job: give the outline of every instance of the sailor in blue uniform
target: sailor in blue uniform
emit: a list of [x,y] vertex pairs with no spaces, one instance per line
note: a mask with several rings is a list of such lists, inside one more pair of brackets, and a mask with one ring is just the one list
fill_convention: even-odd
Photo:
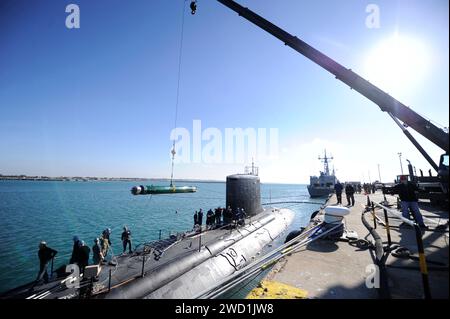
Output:
[[99,238],[95,238],[93,248],[92,246],[93,258],[93,264],[98,265],[103,259],[102,249],[99,240]]
[[221,223],[221,219],[222,209],[219,207],[215,209],[215,222],[216,226],[220,225]]
[[57,251],[48,247],[45,241],[42,241],[41,243],[40,241],[38,255],[40,263],[40,269],[38,275],[36,279],[36,283],[39,283],[43,278],[45,283],[48,283],[49,276],[47,270],[49,262],[54,258],[57,253]]
[[198,226],[198,213],[196,210],[193,216],[194,220],[194,228],[197,224]]
[[206,224],[207,224],[207,228],[210,229],[211,229],[214,223],[214,214],[212,210],[213,209],[209,209],[207,213]]
[[73,248],[71,258],[69,262],[71,264],[78,264],[80,260],[80,247],[81,247],[80,243],[81,243],[79,238],[78,236],[74,236],[73,239]]
[[79,263],[80,273],[84,273],[84,271],[85,267],[89,265],[90,248],[86,245],[84,241],[81,241],[79,242],[80,246],[80,256]]
[[130,255],[132,252],[132,248],[131,233],[127,226],[125,226],[124,225],[123,230],[121,237],[123,244],[123,253],[127,252],[126,251],[127,246],[128,246]]
[[203,212],[201,208],[198,213],[198,223],[201,227],[202,226],[203,214]]
[[342,196],[343,186],[338,180],[334,187],[336,194],[337,200],[337,204],[342,204]]

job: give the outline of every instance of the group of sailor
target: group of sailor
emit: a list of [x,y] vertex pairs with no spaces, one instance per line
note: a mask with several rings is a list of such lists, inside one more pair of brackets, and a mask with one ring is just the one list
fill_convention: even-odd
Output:
[[[92,260],[94,265],[98,265],[108,261],[106,259],[112,245],[110,237],[112,232],[110,228],[106,228],[102,233],[100,237],[94,239],[94,243],[91,249],[86,243],[77,236],[73,236],[73,247],[71,257],[69,263],[78,265],[81,274],[85,269],[89,264],[90,255],[92,250]],[[228,225],[235,226],[245,224],[246,213],[244,209],[238,207],[234,210],[229,206],[226,208],[218,207],[213,210],[209,209],[206,215],[206,230],[208,230]],[[49,280],[48,269],[48,265],[56,255],[57,251],[47,246],[47,242],[43,241],[39,245],[39,249],[38,254],[40,263],[39,272],[37,277],[35,283],[40,283],[43,279],[46,284]],[[132,253],[132,246],[131,231],[124,225],[121,237],[123,248],[123,254],[126,254],[127,247],[130,254]],[[195,211],[194,218],[194,229],[199,231],[202,229],[203,217],[203,210]]]
[[[213,229],[215,228],[232,224],[235,225],[244,225],[245,223],[246,213],[244,209],[238,207],[234,210],[229,206],[226,208],[218,207],[213,210],[209,209],[206,215],[206,230]],[[194,229],[200,230],[202,228],[203,220],[203,211],[201,208],[199,211],[195,211],[193,218],[194,218]]]
[[[92,247],[92,260],[94,265],[98,265],[107,262],[106,257],[112,245],[110,237],[112,232],[110,228],[106,228],[102,233],[100,237],[94,239],[94,244]],[[68,263],[78,265],[81,274],[85,269],[89,264],[89,259],[91,250],[87,244],[77,236],[73,236],[73,247],[71,257]],[[47,246],[46,241],[40,241],[38,255],[40,263],[39,273],[35,281],[36,284],[44,280],[44,283],[48,283],[49,278],[48,271],[48,265],[56,255],[57,251]],[[124,226],[121,238],[123,245],[123,253],[125,254],[127,247],[130,254],[132,253],[132,245],[131,232],[127,226]]]
[[[364,183],[362,187],[364,190],[365,194],[369,194],[374,193],[376,192],[376,188],[375,183],[372,184],[368,183]],[[360,191],[361,193],[361,190]]]

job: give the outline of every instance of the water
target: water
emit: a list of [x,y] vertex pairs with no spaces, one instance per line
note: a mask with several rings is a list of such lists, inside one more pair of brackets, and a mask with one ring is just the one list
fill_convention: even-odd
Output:
[[[58,251],[55,267],[68,262],[72,247],[72,238],[75,234],[92,247],[94,238],[100,236],[102,230],[108,227],[112,229],[112,243],[116,253],[120,252],[120,237],[122,228],[125,224],[132,230],[133,245],[158,239],[160,229],[163,237],[168,237],[169,233],[185,231],[192,228],[193,212],[201,207],[205,212],[210,208],[225,206],[225,183],[187,183],[198,187],[198,193],[188,194],[145,196],[132,196],[129,189],[137,183],[129,182],[56,182],[34,181],[0,181],[0,218],[1,222],[0,241],[0,292],[34,280],[38,270],[38,245],[41,240],[47,241],[48,245]],[[298,200],[309,200],[306,185],[261,184],[262,202]],[[302,226],[306,225],[312,212],[318,209],[319,205],[303,204],[284,204],[276,206],[290,208],[297,214],[290,229],[297,229]],[[153,184],[166,185],[167,182],[152,182]]]

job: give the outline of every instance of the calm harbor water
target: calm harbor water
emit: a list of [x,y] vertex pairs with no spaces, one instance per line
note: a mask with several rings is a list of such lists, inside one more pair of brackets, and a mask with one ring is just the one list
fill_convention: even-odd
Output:
[[[38,260],[37,255],[38,245],[41,240],[47,241],[48,245],[58,251],[55,268],[68,262],[72,247],[72,238],[75,234],[92,247],[94,238],[100,236],[102,230],[108,227],[112,229],[112,240],[114,253],[120,253],[121,246],[120,237],[122,228],[125,224],[132,230],[133,245],[158,239],[160,229],[163,237],[168,237],[170,233],[187,231],[192,228],[193,212],[201,207],[205,212],[210,208],[225,206],[225,183],[186,183],[198,187],[198,192],[191,194],[144,196],[132,196],[129,189],[137,183],[129,182],[56,182],[34,181],[0,181],[0,218],[1,222],[0,241],[0,292],[34,280],[38,270]],[[266,203],[270,201],[310,200],[305,185],[261,184],[262,202]],[[312,212],[318,209],[320,205],[304,204],[280,204],[274,206],[291,208],[296,214],[291,230],[306,225]],[[151,182],[155,184],[164,185],[168,182]]]

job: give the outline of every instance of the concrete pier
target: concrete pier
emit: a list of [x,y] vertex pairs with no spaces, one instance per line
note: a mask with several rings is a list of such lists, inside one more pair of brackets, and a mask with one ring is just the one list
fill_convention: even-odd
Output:
[[[371,299],[380,298],[379,289],[367,287],[366,280],[372,269],[375,259],[373,250],[344,241],[332,241],[319,239],[287,256],[280,260],[263,280],[267,281],[276,282],[306,291],[307,298],[330,299]],[[419,270],[418,251],[414,228],[402,222],[399,218],[389,215],[390,231],[392,242],[408,249],[411,253],[411,258],[400,258],[389,255],[386,262],[388,285],[391,298],[423,298],[424,294],[421,274]],[[429,277],[432,298],[449,298],[448,243],[448,210],[444,211],[433,208],[426,203],[420,203],[422,214],[429,229],[421,232],[425,248]],[[359,239],[364,239],[374,242],[368,230],[361,221],[361,216],[367,201],[367,196],[360,194],[355,194],[355,206],[350,207],[351,213],[345,217],[345,224],[347,229],[356,232]],[[386,229],[380,221],[384,221],[384,211],[378,208],[375,215],[380,218],[376,230],[383,240],[383,244],[387,245],[387,234]],[[383,193],[370,194],[370,200],[379,203],[384,200]],[[392,209],[396,209],[397,198],[393,196],[387,196],[388,203],[392,205]],[[336,198],[333,194],[327,204],[333,206],[336,202]],[[369,212],[366,217],[373,227],[373,217]],[[342,201],[346,205],[345,194]]]

